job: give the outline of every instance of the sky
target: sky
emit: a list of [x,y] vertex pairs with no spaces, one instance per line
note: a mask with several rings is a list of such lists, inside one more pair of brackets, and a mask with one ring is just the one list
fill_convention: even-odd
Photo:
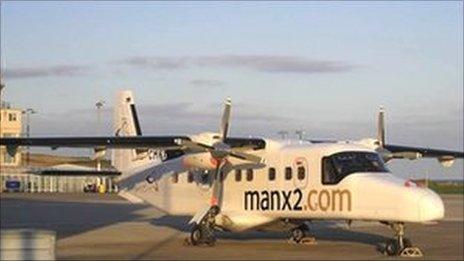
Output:
[[[111,111],[116,91],[126,89],[134,90],[143,134],[187,134],[217,130],[223,101],[229,96],[233,102],[231,134],[237,136],[262,136],[275,138],[281,129],[292,133],[299,129],[304,130],[306,138],[357,139],[375,136],[375,115],[381,105],[387,112],[387,143],[463,150],[463,1],[389,2],[162,2],[31,2],[1,1],[1,69],[6,86],[4,98],[17,107],[34,109],[39,112],[31,117],[31,132],[33,136],[56,135],[111,135]],[[463,162],[458,160],[452,168],[444,169],[434,161],[393,162],[391,168],[403,175],[419,177],[424,174],[438,178],[463,179]],[[98,129],[95,102],[105,100],[102,126]]]

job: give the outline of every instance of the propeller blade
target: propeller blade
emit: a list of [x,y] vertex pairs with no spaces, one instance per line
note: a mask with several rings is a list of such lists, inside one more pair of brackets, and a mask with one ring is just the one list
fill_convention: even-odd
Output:
[[383,108],[381,106],[378,114],[377,131],[377,139],[379,143],[380,148],[383,148],[385,144],[385,130],[384,113],[385,113]]
[[224,111],[223,111],[220,128],[221,140],[219,141],[223,142],[227,137],[229,129],[230,124],[231,106],[232,106],[230,97],[228,98],[225,103]]
[[263,163],[263,159],[261,157],[251,154],[238,151],[234,150],[228,154],[233,157],[238,158],[240,159],[249,161],[255,163]]
[[215,206],[219,207],[220,210],[220,205],[222,202],[222,198],[223,180],[222,175],[223,175],[222,171],[223,167],[223,161],[218,161],[218,162],[217,166],[213,175],[213,187],[211,201],[210,203],[212,207]]
[[191,142],[193,141],[179,139],[175,141],[177,145],[184,146],[190,150],[194,152],[205,152],[210,151],[215,149],[214,147],[204,144],[196,142]]

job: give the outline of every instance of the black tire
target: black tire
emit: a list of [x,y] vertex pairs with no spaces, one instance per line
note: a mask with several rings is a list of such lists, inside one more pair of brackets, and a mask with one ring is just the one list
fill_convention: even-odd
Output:
[[413,246],[411,240],[408,238],[404,238],[403,240],[404,248],[408,248]]
[[386,254],[390,256],[397,256],[399,252],[398,248],[399,248],[396,240],[392,239],[392,240],[387,241],[385,249]]
[[203,235],[202,231],[198,225],[195,225],[192,230],[190,236],[190,238],[191,244],[195,246],[200,244],[202,239]]
[[293,229],[292,229],[291,233],[291,237],[294,242],[298,243],[302,241],[305,236],[305,232],[302,228],[298,227]]

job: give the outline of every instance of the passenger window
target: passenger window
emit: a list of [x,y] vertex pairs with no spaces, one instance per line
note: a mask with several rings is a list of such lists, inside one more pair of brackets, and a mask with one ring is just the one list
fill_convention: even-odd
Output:
[[241,169],[236,169],[235,172],[235,180],[236,182],[240,182],[242,179],[242,173]]
[[292,168],[290,167],[286,167],[285,170],[285,179],[287,180],[291,180],[292,178]]
[[274,181],[276,177],[276,172],[275,168],[269,168],[268,175],[268,177],[270,181]]
[[297,170],[297,176],[299,180],[303,180],[305,177],[305,168],[303,166],[299,166]]
[[253,179],[253,170],[251,169],[247,169],[246,176],[247,181],[252,181]]
[[187,181],[188,183],[192,183],[194,179],[193,173],[190,171],[188,172]]
[[178,183],[178,173],[174,173],[172,176],[172,183]]

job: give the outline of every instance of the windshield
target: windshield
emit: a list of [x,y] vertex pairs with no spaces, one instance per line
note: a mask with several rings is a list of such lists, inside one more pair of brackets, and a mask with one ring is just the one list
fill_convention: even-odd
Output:
[[365,172],[388,172],[388,170],[385,166],[384,163],[377,153],[369,152],[341,152],[322,158],[322,175],[323,173],[322,182],[324,184],[335,184],[339,182],[344,178],[349,175],[354,173]]

